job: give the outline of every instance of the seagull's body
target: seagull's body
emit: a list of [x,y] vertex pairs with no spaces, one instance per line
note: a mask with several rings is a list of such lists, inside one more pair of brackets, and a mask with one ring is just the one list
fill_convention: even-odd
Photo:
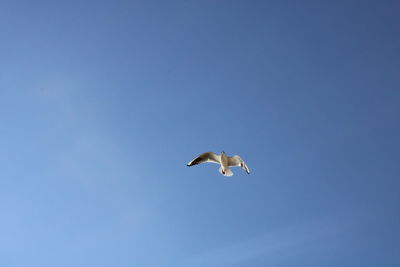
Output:
[[239,166],[244,170],[245,170],[247,174],[250,174],[250,170],[244,162],[239,156],[235,155],[231,157],[227,156],[223,150],[220,155],[218,155],[212,152],[207,152],[200,155],[195,158],[187,164],[187,166],[191,166],[206,162],[216,163],[222,165],[219,169],[219,171],[222,175],[227,176],[232,176],[233,174],[229,167],[232,166]]

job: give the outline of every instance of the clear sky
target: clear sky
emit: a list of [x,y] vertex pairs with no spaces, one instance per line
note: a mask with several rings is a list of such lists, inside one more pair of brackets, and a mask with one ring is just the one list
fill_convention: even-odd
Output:
[[[168,267],[321,266],[400,266],[400,29],[400,1],[7,1],[0,2],[0,267],[99,267],[164,266]],[[239,154],[253,172],[249,175],[239,168],[234,168],[232,177],[220,176],[217,165],[207,164],[187,168],[186,163],[201,152],[224,150],[228,155]]]

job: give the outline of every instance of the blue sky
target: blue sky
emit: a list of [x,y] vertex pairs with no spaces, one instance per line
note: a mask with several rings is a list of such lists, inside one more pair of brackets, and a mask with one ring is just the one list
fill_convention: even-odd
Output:
[[[395,1],[41,1],[1,1],[0,9],[0,265],[9,267],[92,266],[216,266],[399,266],[400,211],[399,207],[400,91],[400,4]],[[249,176],[236,167],[232,178],[220,176],[217,165],[208,164],[187,168],[185,164],[200,152],[224,150],[229,155],[240,154],[253,172]]]

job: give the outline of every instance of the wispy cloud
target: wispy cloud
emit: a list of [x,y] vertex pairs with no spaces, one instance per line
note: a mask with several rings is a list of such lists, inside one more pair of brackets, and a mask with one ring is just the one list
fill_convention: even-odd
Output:
[[334,236],[345,231],[355,224],[351,221],[345,221],[339,218],[345,218],[346,216],[335,214],[339,216],[330,216],[306,222],[293,224],[289,226],[267,233],[263,233],[259,236],[247,240],[239,241],[235,244],[224,246],[195,255],[186,259],[185,266],[231,266],[235,264],[243,263],[249,260],[261,257],[267,257],[273,263],[283,257],[288,257],[301,250],[304,245],[316,243]]

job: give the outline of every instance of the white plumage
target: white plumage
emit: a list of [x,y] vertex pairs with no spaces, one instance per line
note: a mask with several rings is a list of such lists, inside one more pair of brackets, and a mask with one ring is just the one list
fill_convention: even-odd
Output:
[[233,174],[229,167],[234,166],[239,166],[244,170],[245,170],[247,174],[250,174],[250,171],[248,167],[241,158],[237,155],[230,157],[227,156],[223,150],[220,155],[218,155],[212,152],[206,152],[198,156],[188,163],[187,166],[191,166],[203,163],[208,162],[219,164],[222,166],[219,169],[219,171],[222,175],[227,176],[232,176]]

